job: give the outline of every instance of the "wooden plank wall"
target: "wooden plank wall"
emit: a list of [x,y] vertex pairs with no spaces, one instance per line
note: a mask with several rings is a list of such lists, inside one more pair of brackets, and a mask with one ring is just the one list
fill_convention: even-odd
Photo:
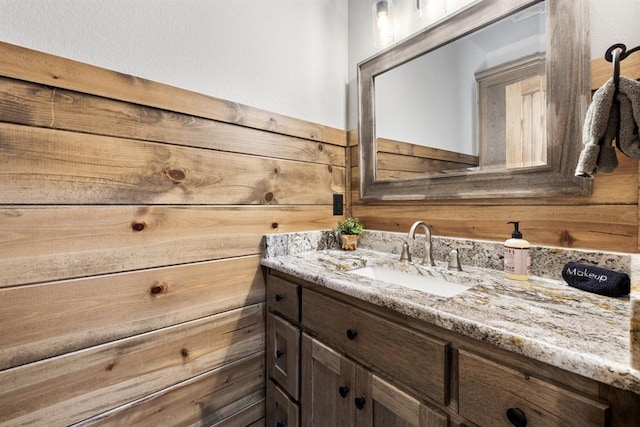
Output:
[[[525,238],[534,244],[628,252],[640,252],[638,239],[639,215],[638,197],[639,185],[638,162],[618,154],[619,166],[612,175],[598,174],[593,183],[593,194],[588,197],[560,198],[467,200],[463,201],[403,202],[363,202],[358,199],[359,185],[357,143],[357,132],[351,131],[348,136],[350,149],[351,214],[359,218],[370,229],[407,232],[414,221],[423,220],[430,224],[434,235],[503,241],[510,237],[512,226],[506,223],[514,220],[521,221],[521,228]],[[611,77],[611,65],[601,58],[592,62],[592,88],[596,89]],[[634,78],[640,78],[640,68],[637,61],[631,56],[621,63],[621,74]]]
[[436,148],[422,146],[400,141],[383,138],[377,138],[377,175],[379,179],[405,178],[427,173],[446,173],[460,169],[479,166],[479,157]]
[[264,424],[264,282],[259,264],[263,234],[331,228],[339,218],[332,216],[332,194],[345,192],[346,136],[345,132],[14,46],[0,43],[0,374],[0,425],[222,425]]

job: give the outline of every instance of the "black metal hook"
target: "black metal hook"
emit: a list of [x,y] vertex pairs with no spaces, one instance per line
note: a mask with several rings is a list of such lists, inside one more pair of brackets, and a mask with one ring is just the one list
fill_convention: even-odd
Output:
[[619,49],[621,50],[619,60],[621,61],[623,60],[633,53],[640,50],[640,45],[628,51],[625,44],[618,43],[613,45],[607,49],[604,56],[605,60],[609,62],[613,62],[613,54],[614,50]]
[[621,55],[621,49],[617,48],[612,51],[613,76],[615,90],[617,91],[619,87],[620,67]]
[[618,43],[611,46],[606,50],[604,57],[607,62],[612,62],[613,66],[613,78],[616,91],[617,91],[619,86],[620,68],[620,62],[633,53],[640,50],[640,45],[628,51],[625,44]]

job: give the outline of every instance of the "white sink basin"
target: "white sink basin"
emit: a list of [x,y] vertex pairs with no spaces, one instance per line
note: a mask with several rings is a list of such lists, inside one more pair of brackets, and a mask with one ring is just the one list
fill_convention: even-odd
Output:
[[349,271],[352,273],[372,279],[381,281],[445,297],[451,297],[461,293],[470,288],[471,286],[454,283],[441,278],[436,277],[413,274],[387,267],[376,266],[374,267],[365,267]]

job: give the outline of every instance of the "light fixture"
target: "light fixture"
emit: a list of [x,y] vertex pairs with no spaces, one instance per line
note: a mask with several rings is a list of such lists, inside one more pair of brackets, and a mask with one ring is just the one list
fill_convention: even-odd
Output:
[[423,25],[428,25],[442,18],[446,15],[446,0],[416,0],[416,8],[418,12],[419,20]]
[[391,0],[376,0],[373,5],[372,9],[373,15],[373,24],[374,46],[378,48],[386,47],[394,42],[394,32],[392,6]]

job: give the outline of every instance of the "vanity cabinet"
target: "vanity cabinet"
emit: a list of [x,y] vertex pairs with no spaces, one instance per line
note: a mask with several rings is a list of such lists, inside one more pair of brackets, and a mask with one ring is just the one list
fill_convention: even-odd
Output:
[[514,370],[463,350],[459,350],[459,413],[465,418],[479,425],[486,426],[556,426],[560,427],[569,426],[592,427],[607,425],[608,404],[595,399],[588,398],[566,389],[536,378],[531,375]]
[[267,425],[275,427],[296,426],[385,426],[453,427],[458,426],[529,426],[624,427],[640,425],[640,396],[598,382],[426,323],[275,271],[268,274],[267,285],[268,318],[267,323],[267,370],[269,378],[267,392]]
[[447,427],[447,417],[433,410],[419,400],[384,380],[359,364],[347,358],[316,339],[303,333],[302,344],[302,375],[304,379],[301,405],[302,409],[302,426],[335,426],[382,427],[405,426],[428,427]]
[[268,310],[266,316],[266,341],[267,400],[266,417],[268,426],[279,427],[295,427],[299,425],[300,371],[300,330],[299,326],[300,314],[300,285],[286,281],[275,276],[269,276],[266,297]]
[[302,297],[303,324],[315,333],[321,339],[348,356],[372,368],[374,371],[405,384],[421,395],[443,405],[448,403],[448,359],[449,345],[446,341],[437,339],[402,326],[360,309],[305,288]]

